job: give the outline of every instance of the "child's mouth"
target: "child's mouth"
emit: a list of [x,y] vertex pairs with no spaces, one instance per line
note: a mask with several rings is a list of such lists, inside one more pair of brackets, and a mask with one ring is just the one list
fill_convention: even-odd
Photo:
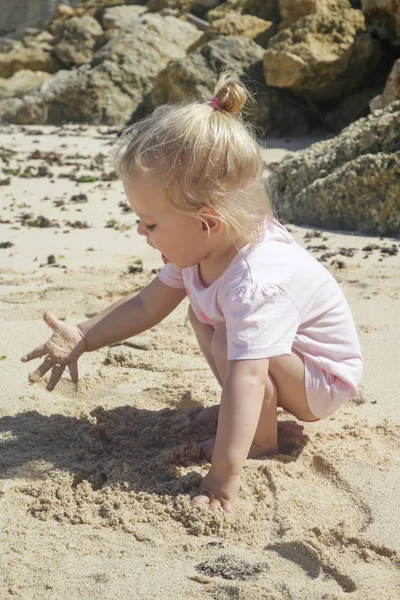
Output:
[[170,262],[168,258],[163,254],[161,254],[163,262],[165,263],[163,264],[166,264]]

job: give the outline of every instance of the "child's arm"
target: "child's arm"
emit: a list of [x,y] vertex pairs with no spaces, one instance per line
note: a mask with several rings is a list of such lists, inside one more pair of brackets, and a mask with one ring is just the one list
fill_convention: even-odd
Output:
[[264,398],[266,381],[268,377],[269,359],[242,360],[228,361],[228,373],[223,386],[216,439],[213,453],[212,464],[219,470],[223,470],[228,474],[239,474],[245,462],[257,428]]
[[216,439],[213,452],[211,469],[202,482],[200,489],[200,495],[193,499],[194,504],[209,503],[212,509],[220,505],[225,511],[230,512],[239,487],[239,476],[246,459],[256,432],[265,394],[265,386],[268,375],[269,359],[259,359],[257,360],[244,360],[228,361],[228,374],[223,386]]
[[186,290],[169,287],[163,284],[157,276],[153,281],[138,293],[132,294],[121,299],[91,318],[77,325],[84,337],[87,351],[92,351],[113,343],[136,335],[154,326],[164,319],[176,308],[186,295]]
[[133,336],[150,328],[158,323],[174,310],[186,295],[185,290],[168,287],[160,281],[158,276],[140,292],[123,298],[93,317],[81,323],[77,326],[72,326],[60,321],[48,312],[44,314],[44,320],[53,330],[53,335],[46,343],[42,344],[20,359],[24,362],[43,357],[43,361],[30,377],[32,381],[38,380],[51,370],[51,374],[47,389],[52,390],[60,379],[66,367],[69,368],[72,380],[76,383],[78,379],[78,368],[77,363],[81,355],[86,351],[92,351],[107,345]]

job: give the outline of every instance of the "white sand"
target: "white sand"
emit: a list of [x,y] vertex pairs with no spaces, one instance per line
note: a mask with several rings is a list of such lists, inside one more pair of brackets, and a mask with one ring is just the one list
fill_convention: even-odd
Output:
[[[186,303],[163,323],[126,344],[82,357],[80,388],[76,390],[66,377],[51,394],[44,389],[44,383],[30,384],[26,375],[39,364],[21,364],[18,357],[45,340],[49,332],[40,317],[46,308],[74,324],[152,279],[151,269],[162,266],[160,258],[134,231],[135,217],[118,206],[125,199],[119,181],[80,183],[56,176],[78,168],[78,176],[112,172],[108,163],[93,172],[88,168],[98,152],[107,156],[114,135],[106,128],[0,127],[0,154],[5,158],[11,149],[18,153],[6,164],[0,160],[2,171],[46,164],[28,157],[36,150],[61,153],[63,165],[48,165],[56,177],[23,178],[0,171],[0,181],[11,177],[10,185],[0,185],[1,216],[0,241],[15,244],[0,250],[0,378],[2,385],[0,412],[0,598],[79,600],[137,599],[192,600],[207,598],[242,600],[329,600],[349,598],[360,600],[394,600],[400,597],[399,556],[399,389],[400,257],[361,250],[369,244],[399,247],[399,241],[326,231],[318,237],[304,238],[312,229],[285,224],[305,247],[325,244],[329,250],[312,250],[316,256],[346,248],[356,249],[353,257],[336,254],[325,262],[341,283],[356,320],[366,362],[360,396],[330,419],[304,426],[289,416],[281,416],[282,454],[267,461],[248,461],[243,472],[241,493],[234,513],[229,516],[189,505],[193,487],[207,467],[198,461],[198,442],[209,437],[211,430],[195,426],[192,417],[201,407],[218,401],[218,388],[198,350],[185,317]],[[273,162],[309,140],[269,140],[266,157]],[[59,227],[37,228],[19,224],[25,213],[57,221]],[[144,273],[130,274],[127,269],[139,258],[143,260]],[[86,221],[90,229],[76,229],[65,222]],[[88,203],[73,203],[70,197],[86,193]],[[115,219],[120,229],[104,228],[108,220]],[[57,266],[47,265],[48,255],[54,255]],[[345,268],[329,264],[340,259]],[[38,129],[46,135],[27,135]],[[64,199],[64,207],[53,204]],[[65,158],[78,153],[81,158]]]

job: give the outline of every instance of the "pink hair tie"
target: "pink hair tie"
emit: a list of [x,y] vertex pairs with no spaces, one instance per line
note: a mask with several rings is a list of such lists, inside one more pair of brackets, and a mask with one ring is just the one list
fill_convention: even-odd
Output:
[[212,108],[219,111],[219,112],[223,112],[222,108],[221,107],[221,100],[216,96],[214,96],[208,103]]

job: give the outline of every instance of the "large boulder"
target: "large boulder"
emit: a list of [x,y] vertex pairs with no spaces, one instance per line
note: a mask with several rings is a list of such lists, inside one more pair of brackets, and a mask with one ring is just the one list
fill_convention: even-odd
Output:
[[382,58],[381,44],[366,32],[364,16],[359,10],[348,9],[335,12],[317,13],[303,18],[279,33],[270,40],[264,59],[264,71],[267,84],[280,88],[288,88],[300,94],[306,94],[311,100],[323,102],[334,100],[350,94],[354,90],[370,83]]
[[289,27],[294,23],[305,16],[319,12],[336,12],[339,10],[351,8],[350,0],[296,0],[295,2],[292,0],[279,0],[279,5],[282,21],[280,24],[280,30]]
[[209,28],[205,32],[197,45],[201,47],[204,43],[221,36],[234,37],[245,36],[253,40],[258,44],[265,48],[269,40],[272,35],[271,31],[275,32],[275,28],[273,23],[251,15],[241,15],[233,12],[220,19],[213,21]]
[[39,71],[53,73],[60,69],[61,65],[54,53],[52,43],[53,37],[45,32],[42,35],[26,37],[23,41],[8,41],[2,45],[0,53],[0,77],[8,78],[18,71],[24,69],[32,71]]
[[361,0],[361,7],[366,19],[367,24],[370,31],[377,33],[379,37],[389,40],[392,44],[400,46],[400,9],[399,0]]
[[59,60],[67,67],[78,66],[88,62],[92,59],[94,53],[103,40],[103,30],[97,20],[89,16],[73,17],[61,22],[56,31],[56,42],[54,47],[54,51]]
[[49,73],[45,72],[25,70],[17,71],[12,77],[4,80],[0,85],[0,100],[7,98],[22,98],[29,92],[40,85],[52,76]]
[[382,92],[382,85],[373,85],[366,88],[363,88],[354,92],[349,96],[339,102],[335,102],[324,115],[324,120],[325,126],[333,132],[339,133],[343,129],[357,120],[370,114],[370,104],[373,98]]
[[279,4],[279,0],[227,0],[215,8],[207,13],[207,19],[211,22],[224,17],[228,14],[234,12],[241,14],[247,14],[255,16],[262,19],[276,23],[280,20]]
[[19,0],[15,1],[9,0],[0,0],[0,35],[4,35],[13,32],[25,29],[27,27],[39,27],[43,26],[45,22],[53,17],[56,13],[58,6],[62,4],[72,6],[76,6],[80,0]]
[[221,71],[227,68],[241,78],[255,95],[255,105],[247,107],[247,119],[261,127],[266,134],[282,135],[291,132],[304,132],[310,130],[307,112],[288,95],[270,88],[266,88],[262,70],[263,48],[246,37],[219,37],[207,43],[199,49],[182,58],[169,64],[158,76],[151,96],[154,107],[170,102],[180,102],[188,99],[211,100],[215,84]]
[[59,124],[67,122],[84,122],[122,126],[129,122],[136,112],[142,110],[153,87],[157,75],[170,61],[185,56],[187,48],[197,40],[201,34],[195,27],[183,21],[170,17],[163,18],[156,14],[146,14],[135,21],[130,27],[121,30],[102,48],[95,55],[91,64],[86,64],[74,71],[61,71],[44,83],[40,89],[25,97],[22,105],[15,111],[8,112],[3,118],[9,122],[29,124],[39,123]]
[[125,27],[129,27],[138,17],[147,11],[147,7],[138,5],[128,6],[122,5],[109,8],[105,10],[102,16],[102,25],[105,30],[110,30],[121,29]]
[[391,72],[386,82],[385,87],[382,94],[376,96],[371,100],[370,105],[371,110],[382,109],[384,108],[396,100],[400,100],[400,59],[397,59],[394,64]]
[[154,107],[170,102],[179,102],[189,97],[193,99],[210,99],[219,73],[229,65],[232,71],[240,77],[252,75],[252,79],[263,74],[259,67],[262,65],[263,49],[258,45],[246,37],[237,37],[227,38],[221,37],[207,43],[198,50],[170,63],[164,70],[159,73],[151,96]]
[[16,97],[0,99],[0,121],[2,121],[4,116],[9,113],[13,113],[17,111],[23,104],[22,100]]
[[277,167],[275,176],[279,191],[278,212],[281,217],[295,223],[312,225],[335,229],[358,230],[365,233],[400,236],[400,101],[392,104],[384,110],[378,111],[352,124],[336,137],[313,145],[309,148],[284,159]]
[[221,0],[149,0],[147,4],[149,10],[153,12],[158,12],[167,9],[176,9],[181,12],[190,12],[202,16],[209,10],[215,7]]

